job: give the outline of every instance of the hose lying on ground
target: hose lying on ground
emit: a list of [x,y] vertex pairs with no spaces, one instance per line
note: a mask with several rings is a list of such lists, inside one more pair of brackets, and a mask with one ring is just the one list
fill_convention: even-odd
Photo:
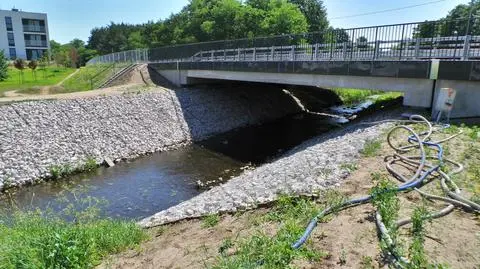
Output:
[[[441,210],[424,217],[426,219],[438,218],[446,215],[453,211],[454,207],[460,207],[469,211],[476,211],[480,212],[480,205],[469,200],[461,196],[460,190],[451,179],[449,175],[458,174],[463,170],[463,165],[443,157],[444,152],[441,144],[454,138],[461,134],[460,132],[447,138],[437,141],[430,141],[431,136],[434,132],[450,127],[446,126],[434,127],[430,122],[423,117],[418,115],[412,115],[408,121],[401,121],[405,125],[400,125],[396,126],[390,130],[387,136],[387,141],[389,145],[396,153],[391,157],[386,157],[386,169],[393,176],[403,183],[395,189],[385,191],[401,192],[414,190],[427,199],[446,202],[447,206]],[[349,200],[337,206],[327,208],[320,212],[311,220],[302,236],[291,247],[298,250],[307,240],[320,219],[332,213],[351,207],[367,203],[373,199],[372,194],[361,198]],[[444,197],[431,194],[419,189],[429,176],[435,176],[432,178],[440,178],[440,185],[446,196]],[[394,243],[390,237],[387,229],[382,221],[381,216],[377,210],[376,215],[376,224],[383,238],[387,245],[388,249],[394,249]],[[398,147],[393,144],[392,137],[395,132],[402,129],[410,133],[407,139],[409,146]],[[400,163],[415,168],[415,174],[410,178],[406,178],[393,168],[394,163]],[[409,123],[422,123],[426,125],[427,131],[418,133],[406,125]],[[409,259],[391,253],[396,260],[396,265],[409,264]],[[442,166],[447,162],[457,167],[450,173],[446,173],[442,171]],[[412,222],[410,218],[397,221],[396,226],[400,227]],[[417,148],[420,152],[420,156],[405,156],[404,154],[413,150]],[[437,154],[434,156],[426,156],[426,147],[435,150]],[[427,160],[435,160],[439,163],[433,164]]]

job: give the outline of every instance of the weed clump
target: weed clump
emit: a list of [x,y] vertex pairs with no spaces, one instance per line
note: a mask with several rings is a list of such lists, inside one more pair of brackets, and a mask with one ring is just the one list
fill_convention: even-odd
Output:
[[386,253],[390,252],[396,256],[401,256],[401,247],[399,243],[398,236],[398,231],[396,221],[398,217],[400,206],[399,200],[396,194],[396,186],[384,176],[382,177],[375,187],[373,187],[370,193],[372,196],[372,203],[381,217],[382,221],[386,228],[391,239],[393,244],[390,246],[382,236],[381,243],[381,247]]
[[372,157],[376,156],[378,152],[381,148],[381,142],[377,140],[367,140],[365,143],[364,147],[361,151],[361,154],[366,157]]
[[98,200],[87,197],[81,204],[88,205],[82,209],[71,204],[62,211],[56,213],[52,208],[42,211],[38,209],[26,211],[18,211],[11,214],[0,215],[0,268],[93,268],[101,262],[102,258],[110,254],[117,253],[133,247],[147,238],[146,233],[132,221],[127,221],[108,219],[101,219],[99,215]]
[[316,251],[310,248],[308,242],[306,246],[296,250],[291,247],[291,244],[301,236],[304,230],[305,221],[311,217],[318,209],[316,205],[311,199],[303,198],[293,198],[285,196],[281,196],[269,213],[264,216],[262,220],[266,223],[274,223],[278,224],[278,229],[273,236],[266,232],[258,230],[250,237],[235,242],[227,241],[222,244],[221,253],[225,253],[225,249],[231,248],[235,244],[235,252],[232,256],[221,255],[218,260],[216,265],[212,267],[216,269],[229,268],[290,268],[290,264],[294,259],[301,258],[311,261],[317,261],[326,256],[327,254],[320,251]]
[[98,165],[95,159],[91,157],[88,157],[84,162],[84,163],[79,165],[75,167],[69,164],[57,165],[53,165],[49,167],[50,177],[53,179],[59,179],[67,176],[70,175],[83,172],[93,171],[93,170],[97,169]]
[[219,215],[217,214],[211,214],[213,215],[209,215],[203,218],[203,222],[202,227],[205,228],[209,228],[214,227],[219,223],[220,219]]

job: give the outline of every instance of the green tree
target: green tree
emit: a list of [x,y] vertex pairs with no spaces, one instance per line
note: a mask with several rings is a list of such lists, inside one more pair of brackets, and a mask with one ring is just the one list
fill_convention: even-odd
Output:
[[247,37],[251,38],[257,36],[262,36],[267,34],[263,29],[258,26],[262,24],[266,16],[267,11],[263,9],[257,8],[252,5],[246,4],[240,11],[237,15],[234,24],[236,34],[238,38],[243,38]]
[[26,63],[25,65],[25,60],[21,59],[22,58],[17,58],[14,62],[14,67],[20,71],[19,76],[19,80],[22,85],[24,82],[24,77],[23,70],[25,69]]
[[49,62],[48,55],[46,54],[44,54],[40,59],[38,63],[39,70],[42,71],[43,77],[43,79],[46,79],[46,67],[48,66]]
[[0,81],[3,81],[7,79],[8,77],[8,63],[7,58],[6,58],[3,50],[0,50]]
[[300,11],[304,14],[308,24],[308,32],[320,32],[324,31],[328,28],[329,24],[327,17],[327,13],[326,9],[322,0],[288,0],[292,3],[299,7]]
[[[413,37],[418,38],[429,38],[439,36],[454,36],[458,35],[461,36],[469,34],[470,35],[480,35],[480,19],[478,18],[480,15],[480,0],[473,0],[468,4],[461,4],[452,9],[446,16],[438,21],[432,22],[424,22],[418,25],[414,30]],[[466,32],[468,27],[468,33]]]
[[34,60],[33,60],[29,62],[27,66],[31,69],[33,77],[34,77],[35,81],[37,80],[36,74],[36,70],[38,66],[38,62]]
[[51,56],[52,60],[55,60],[57,54],[62,52],[62,45],[54,40],[51,40],[50,43],[50,48]]
[[293,34],[298,33],[302,33],[307,32],[308,28],[308,24],[305,17],[298,8],[298,7],[290,3],[286,0],[271,0],[269,4],[269,10],[266,17],[261,26],[265,32],[271,35]]
[[69,46],[74,48],[78,50],[83,49],[81,48],[85,48],[85,44],[86,45],[84,41],[77,38],[74,39],[68,43]]

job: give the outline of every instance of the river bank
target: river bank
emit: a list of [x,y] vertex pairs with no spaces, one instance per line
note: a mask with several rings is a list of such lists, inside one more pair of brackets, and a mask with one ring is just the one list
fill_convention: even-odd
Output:
[[267,87],[261,90],[255,89],[178,89],[174,91],[158,87],[152,87],[119,95],[60,100],[36,101],[8,104],[0,106],[0,184],[0,189],[30,184],[53,176],[52,168],[74,170],[93,160],[98,165],[108,159],[115,161],[135,158],[144,154],[173,149],[209,136],[243,126],[259,124],[299,112],[300,108],[288,95],[279,90]]
[[[277,190],[294,190],[283,186],[298,186],[298,194],[311,190],[317,198],[290,198],[285,195],[279,195],[280,200],[258,207],[256,203],[250,204],[257,209],[228,214],[210,214],[201,218],[187,219],[149,229],[152,238],[138,249],[108,258],[99,268],[243,268],[256,267],[260,264],[267,268],[388,268],[390,264],[380,246],[375,221],[375,207],[369,204],[348,209],[321,220],[306,245],[300,250],[294,251],[289,247],[303,232],[311,217],[323,208],[333,205],[346,198],[360,197],[368,193],[386,175],[385,158],[393,153],[386,143],[386,132],[388,125],[380,124],[375,126],[356,125],[315,138],[286,153],[282,158],[246,173],[222,186],[164,212],[157,214],[157,218],[147,218],[141,224],[149,226],[179,219],[175,213],[196,213],[222,203],[216,200],[217,195],[232,195],[225,205],[229,210],[236,205],[235,192],[244,191],[243,184],[255,191],[259,179],[266,179],[263,185],[272,188],[260,192],[258,197],[263,198],[263,193],[275,195]],[[480,220],[477,215],[457,209],[452,213],[440,219],[425,221],[424,252],[419,254],[425,264],[429,264],[435,268],[476,268],[480,262],[480,238],[478,230]],[[462,130],[463,134],[456,139],[444,145],[446,157],[462,162],[467,170],[454,178],[466,197],[476,201],[480,200],[480,183],[477,163],[480,158],[480,134],[477,127],[454,126],[449,130],[437,134],[434,139],[442,139]],[[425,200],[416,191],[398,195],[401,217],[410,216],[417,207],[424,206],[433,211],[442,208],[444,204]],[[405,253],[412,253],[411,245],[413,229],[408,225],[399,231],[399,244],[403,245]],[[370,117],[370,121],[397,118],[403,110],[399,110]],[[433,193],[441,193],[436,184],[430,184],[424,188]],[[325,187],[315,182],[314,172],[319,172]],[[191,207],[201,200],[210,207]],[[321,167],[322,160],[333,163]],[[328,175],[334,175],[339,178],[328,180]],[[246,191],[247,195],[253,199],[252,191]],[[363,143],[363,139],[374,139]],[[323,156],[326,151],[332,155]],[[282,173],[275,173],[273,167]],[[348,161],[334,163],[340,160]]]

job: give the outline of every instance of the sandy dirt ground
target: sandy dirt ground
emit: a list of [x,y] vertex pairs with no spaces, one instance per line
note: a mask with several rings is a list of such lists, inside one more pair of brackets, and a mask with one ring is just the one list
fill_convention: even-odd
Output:
[[[245,238],[259,230],[265,231],[274,236],[279,224],[271,223],[257,224],[256,219],[271,210],[267,207],[248,212],[222,215],[219,224],[212,228],[203,228],[202,220],[194,219],[151,229],[152,239],[136,249],[107,259],[99,268],[209,268],[218,261],[220,246],[225,238],[239,239]],[[367,204],[342,211],[326,222],[318,225],[311,238],[314,248],[327,254],[326,257],[317,262],[294,260],[291,265],[295,268],[389,268],[382,258],[374,215],[373,205]],[[448,264],[450,268],[480,268],[480,217],[456,208],[449,216],[427,222],[425,248],[429,261],[439,264]],[[376,157],[362,157],[357,164],[356,168],[338,190],[348,197],[358,197],[368,193],[373,186],[372,173],[376,172],[386,174],[384,157],[393,153],[384,142]],[[400,194],[400,217],[409,216],[414,208],[422,202],[420,195],[415,192]],[[407,225],[399,231],[401,237],[408,247],[411,226]],[[452,141],[451,151],[458,149],[457,156],[461,154],[466,145]],[[438,181],[434,181],[426,186],[427,190],[438,188]],[[442,204],[433,207],[441,208]]]

